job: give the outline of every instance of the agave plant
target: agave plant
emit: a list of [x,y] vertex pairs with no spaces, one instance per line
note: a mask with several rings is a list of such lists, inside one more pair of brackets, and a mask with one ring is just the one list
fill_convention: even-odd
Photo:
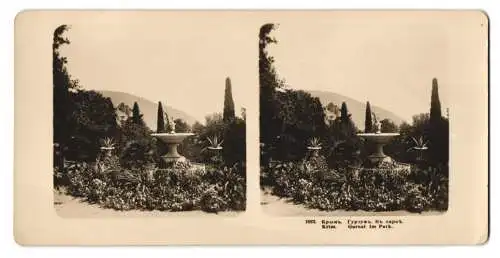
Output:
[[114,149],[115,145],[115,144],[111,138],[107,137],[102,141],[102,147],[100,148],[105,149]]
[[313,137],[309,142],[309,147],[312,148],[321,148],[321,143],[319,138],[315,137]]
[[208,142],[209,140],[210,146],[207,148],[212,149],[222,149],[222,143],[225,142],[221,139],[220,141],[219,138],[217,135],[214,135],[212,138],[208,137],[207,138]]
[[100,148],[103,152],[97,156],[94,169],[99,172],[104,174],[115,170],[118,166],[118,159],[115,157],[113,157],[112,152],[115,147],[115,144],[111,138],[107,137],[102,140],[102,145]]
[[428,149],[427,145],[428,143],[428,141],[423,142],[425,141],[421,135],[417,140],[415,137],[411,137],[415,145],[408,149],[408,151],[415,150],[423,151]]
[[415,150],[419,152],[418,160],[422,160],[423,158],[423,151],[427,150],[429,148],[427,147],[428,141],[424,141],[424,139],[421,135],[417,140],[415,137],[411,137],[415,145],[409,148],[407,151],[410,151]]

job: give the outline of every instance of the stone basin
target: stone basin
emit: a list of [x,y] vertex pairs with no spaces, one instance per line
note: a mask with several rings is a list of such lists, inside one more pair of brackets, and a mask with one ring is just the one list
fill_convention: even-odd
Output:
[[371,142],[382,144],[386,144],[390,142],[393,138],[400,135],[399,133],[359,133],[356,135],[367,140]]
[[400,135],[399,133],[360,133],[356,135],[358,136],[365,139],[369,142],[371,142],[375,144],[376,148],[373,154],[369,155],[368,158],[371,161],[375,163],[382,162],[380,161],[385,161],[390,162],[392,159],[388,156],[384,154],[383,149],[384,145],[388,144],[392,139]]
[[158,139],[166,144],[168,149],[167,153],[163,156],[162,157],[164,161],[168,164],[170,163],[174,163],[178,161],[184,161],[187,159],[186,158],[179,154],[177,150],[178,145],[182,143],[184,139],[195,134],[192,133],[154,133],[150,135]]
[[159,139],[163,142],[169,144],[180,144],[186,138],[195,134],[193,133],[154,133],[150,135],[158,139]]

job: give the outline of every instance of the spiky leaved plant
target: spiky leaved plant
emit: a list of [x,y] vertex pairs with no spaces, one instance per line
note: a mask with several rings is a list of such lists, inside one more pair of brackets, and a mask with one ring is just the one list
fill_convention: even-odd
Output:
[[222,149],[222,144],[224,141],[223,139],[219,140],[219,137],[216,135],[215,134],[212,138],[208,137],[207,138],[210,144],[208,147],[210,149]]
[[407,151],[414,151],[412,150],[418,151],[419,154],[418,155],[417,160],[422,160],[423,158],[423,152],[429,148],[427,147],[428,141],[424,141],[424,139],[421,135],[417,140],[415,137],[411,137],[412,140],[415,145],[409,148]]
[[208,149],[208,150],[212,151],[212,157],[210,158],[214,165],[215,164],[222,164],[222,159],[220,156],[220,152],[223,148],[222,145],[224,141],[217,136],[219,135],[213,135],[215,136],[205,138],[208,140],[209,144],[209,146],[205,147],[204,150]]
[[310,158],[317,158],[319,155],[319,150],[322,148],[321,145],[320,139],[316,137],[313,137],[313,138],[309,140],[309,146],[307,146],[307,150],[308,149],[311,151],[310,156]]
[[95,170],[99,173],[106,173],[117,170],[119,166],[119,163],[117,157],[112,155],[112,151],[115,147],[115,144],[112,138],[106,137],[101,141],[102,145],[100,148],[103,151],[102,154],[98,155],[97,158],[95,165]]
[[108,137],[107,137],[103,139],[102,144],[102,148],[105,149],[113,149],[115,148],[115,144],[113,140],[114,139],[112,139]]
[[313,138],[309,140],[309,146],[307,147],[316,148],[321,148],[321,143],[319,138],[317,137],[313,137]]

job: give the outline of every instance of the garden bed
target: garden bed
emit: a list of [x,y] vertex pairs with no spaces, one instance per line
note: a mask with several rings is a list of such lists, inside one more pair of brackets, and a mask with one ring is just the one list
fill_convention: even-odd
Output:
[[208,212],[216,212],[232,210],[245,210],[246,202],[245,196],[246,192],[245,168],[237,164],[232,167],[218,167],[212,166],[202,167],[189,164],[179,164],[169,169],[159,169],[153,165],[132,169],[123,168],[115,162],[105,162],[91,163],[77,162],[67,167],[63,173],[68,183],[66,188],[69,195],[80,198],[86,202],[99,205],[100,207],[118,210],[134,210],[185,211],[200,210]]
[[443,211],[447,210],[448,198],[448,179],[440,171],[431,168],[423,169],[416,166],[401,166],[389,167],[380,170],[374,169],[352,168],[348,167],[335,169],[330,169],[322,162],[314,161],[284,162],[276,163],[264,169],[262,183],[271,186],[273,194],[280,197],[289,198],[292,202],[303,205],[308,208],[330,211],[338,210],[353,211],[359,210],[366,211],[394,211],[403,210],[411,212],[419,212],[432,210]]

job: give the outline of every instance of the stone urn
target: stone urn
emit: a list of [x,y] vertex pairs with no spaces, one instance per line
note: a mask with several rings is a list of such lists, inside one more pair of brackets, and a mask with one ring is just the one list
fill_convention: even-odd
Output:
[[103,146],[101,148],[100,146],[101,153],[102,153],[104,157],[111,157],[113,153],[113,151],[115,148],[116,147]]
[[310,152],[311,157],[317,157],[319,156],[319,152],[322,148],[323,147],[315,146],[308,146],[307,148]]
[[163,159],[167,165],[173,163],[180,161],[186,161],[187,159],[183,156],[179,154],[177,148],[183,141],[186,138],[195,134],[191,133],[153,133],[152,136],[158,139],[166,144],[167,148],[167,153],[162,156],[162,160]]

